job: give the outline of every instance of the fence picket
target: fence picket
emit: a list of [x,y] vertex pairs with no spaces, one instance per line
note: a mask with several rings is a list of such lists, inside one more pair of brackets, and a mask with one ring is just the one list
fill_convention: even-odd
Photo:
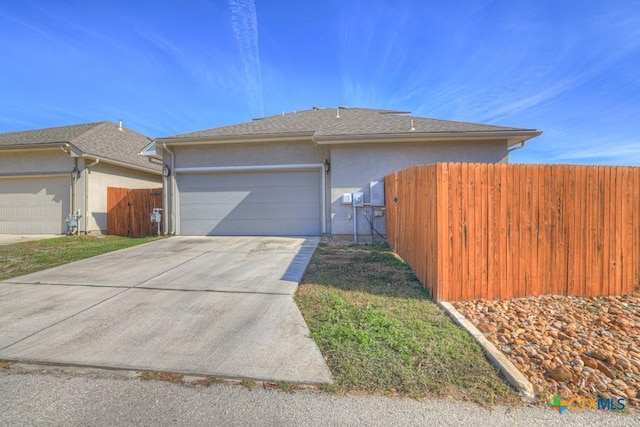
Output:
[[[640,282],[640,168],[562,165],[515,165],[436,163],[393,173],[385,178],[387,234],[388,240],[400,256],[408,262],[436,300],[524,297],[549,293],[564,295],[619,295],[637,290]],[[109,206],[122,204],[123,192],[113,191],[108,194]],[[110,221],[120,228],[125,221],[115,215]]]

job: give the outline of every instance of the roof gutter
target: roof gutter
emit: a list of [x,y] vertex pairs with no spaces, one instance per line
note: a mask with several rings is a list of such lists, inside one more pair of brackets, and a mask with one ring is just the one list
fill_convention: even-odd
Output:
[[161,175],[163,172],[153,169],[151,169],[115,160],[105,158],[89,154],[82,154],[81,157],[85,159],[92,159],[95,161],[113,165],[121,167],[140,171],[157,175]]
[[35,150],[39,149],[42,150],[60,148],[66,151],[65,148],[68,150],[70,146],[68,142],[54,142],[56,143],[34,144],[26,144],[8,145],[6,146],[0,145],[0,150],[6,151],[17,150],[21,150],[28,149]]
[[230,144],[262,142],[279,142],[309,140],[318,145],[397,142],[422,142],[465,139],[474,141],[489,140],[507,140],[509,146],[517,144],[540,135],[541,131],[527,129],[520,131],[449,132],[443,132],[384,134],[338,135],[314,135],[314,132],[285,133],[225,136],[203,137],[180,137],[160,138],[156,140],[164,146],[171,145],[207,145]]
[[261,142],[273,142],[294,141],[307,140],[312,141],[314,132],[299,132],[294,133],[261,134],[245,135],[217,136],[208,137],[204,136],[196,137],[180,137],[158,138],[156,141],[161,143],[165,147],[168,145],[205,145],[228,144],[242,143]]
[[510,153],[517,150],[524,148],[525,144],[525,140],[521,141],[517,144],[511,146],[507,151]]
[[403,142],[421,142],[451,140],[470,140],[474,141],[489,140],[507,140],[509,145],[514,145],[540,135],[543,132],[535,130],[527,130],[523,131],[512,131],[464,132],[416,133],[361,135],[341,135],[315,136],[313,139],[316,144],[320,145],[341,144],[364,143]]

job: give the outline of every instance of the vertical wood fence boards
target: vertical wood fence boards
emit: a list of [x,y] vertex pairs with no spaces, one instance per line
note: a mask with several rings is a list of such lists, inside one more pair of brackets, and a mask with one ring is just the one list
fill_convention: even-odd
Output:
[[[131,189],[107,187],[107,233],[111,235],[116,235],[130,237],[145,237],[157,235],[157,224],[150,223],[150,215],[154,206],[154,200],[156,207],[162,207],[162,189]],[[153,194],[158,194],[154,198]]]
[[387,234],[388,241],[396,251],[411,267],[436,300],[504,299],[549,294],[581,296],[618,295],[633,292],[640,286],[640,167],[622,167],[566,165],[533,165],[436,163],[395,172],[385,178]]

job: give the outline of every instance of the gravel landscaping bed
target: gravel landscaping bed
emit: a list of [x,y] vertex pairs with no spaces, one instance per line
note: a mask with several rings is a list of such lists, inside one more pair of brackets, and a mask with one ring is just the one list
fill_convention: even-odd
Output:
[[584,298],[552,296],[496,301],[481,300],[469,302],[453,302],[454,307],[462,313],[504,353],[530,381],[540,398],[546,400],[555,395],[570,398],[575,396],[595,398],[626,397],[631,407],[640,408],[639,390],[640,386],[640,292],[625,296]]

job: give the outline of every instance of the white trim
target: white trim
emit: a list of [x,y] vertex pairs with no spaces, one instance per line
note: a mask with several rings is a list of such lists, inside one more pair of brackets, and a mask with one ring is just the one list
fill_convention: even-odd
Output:
[[506,140],[510,146],[540,135],[543,132],[535,130],[527,130],[523,131],[509,131],[459,132],[425,133],[387,134],[357,135],[330,135],[314,136],[313,140],[316,145],[355,144],[407,142],[419,142],[423,143],[445,141],[453,140],[463,142],[470,142],[490,140]]
[[209,172],[213,173],[220,172],[246,172],[271,171],[288,171],[309,169],[322,168],[324,171],[324,164],[317,163],[319,164],[294,164],[272,165],[257,165],[235,166],[205,167],[192,167],[176,168],[175,173],[196,173]]
[[5,178],[9,179],[14,178],[33,178],[56,177],[62,177],[66,176],[70,178],[72,172],[40,172],[42,173],[22,174],[21,173],[15,174],[4,174],[0,175],[0,180]]
[[283,133],[244,135],[240,134],[236,135],[204,136],[186,137],[175,137],[159,138],[155,141],[160,141],[164,144],[179,145],[206,145],[229,144],[263,142],[277,142],[290,141],[311,142],[314,132],[309,131],[307,132],[291,132]]
[[[256,165],[234,166],[206,167],[193,167],[175,168],[174,172],[177,174],[202,173],[248,172],[273,171],[282,172],[302,170],[309,170],[318,169],[321,175],[321,233],[325,235],[326,231],[326,175],[324,167],[324,163],[318,163],[314,164],[293,164],[271,165]],[[176,204],[177,208],[176,217],[176,234],[180,234],[180,216],[179,212],[180,208],[179,191],[176,191]]]

